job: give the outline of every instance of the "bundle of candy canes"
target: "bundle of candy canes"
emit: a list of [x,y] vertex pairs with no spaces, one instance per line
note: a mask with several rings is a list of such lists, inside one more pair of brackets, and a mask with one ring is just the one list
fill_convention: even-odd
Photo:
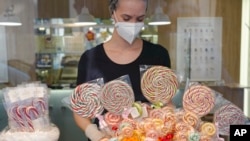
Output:
[[[176,74],[169,68],[161,66],[151,66],[144,70],[141,75],[141,87],[143,95],[148,99],[149,103],[144,103],[134,100],[134,94],[128,78],[124,76],[118,79],[113,80],[104,84],[91,83],[87,82],[76,87],[75,91],[71,94],[71,109],[83,117],[99,119],[99,129],[107,135],[107,140],[128,141],[179,141],[183,140],[194,141],[205,141],[224,140],[218,136],[221,135],[229,135],[229,126],[232,124],[244,124],[246,119],[242,111],[236,106],[229,102],[222,105],[215,110],[213,121],[203,121],[202,117],[206,115],[214,109],[217,97],[213,91],[205,85],[197,84],[188,86],[184,93],[182,101],[183,107],[181,108],[176,108],[170,103],[178,88],[178,82]],[[105,108],[108,112],[103,113]]]
[[9,128],[14,131],[27,131],[31,132],[37,129],[42,128],[43,128],[49,125],[48,108],[48,94],[47,89],[44,85],[35,83],[33,84],[26,84],[20,85],[16,87],[9,87],[5,89],[4,90],[4,103],[6,112],[7,112],[9,124]]
[[[7,87],[3,89],[3,93],[4,97],[3,103],[8,117],[8,127],[0,133],[0,139],[6,140],[6,141],[10,139],[15,140],[15,135],[19,135],[18,138],[20,139],[25,138],[25,140],[39,140],[39,137],[36,135],[43,135],[43,139],[46,139],[53,140],[59,136],[59,132],[58,128],[54,125],[50,124],[49,116],[48,103],[48,91],[47,86],[38,82],[31,83],[21,84],[15,87]],[[52,134],[51,136],[46,132],[50,132]],[[50,136],[50,138],[47,137]]]

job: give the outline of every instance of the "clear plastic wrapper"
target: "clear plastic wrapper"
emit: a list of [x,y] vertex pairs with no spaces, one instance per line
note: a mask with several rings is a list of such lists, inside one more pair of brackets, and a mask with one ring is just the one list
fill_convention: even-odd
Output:
[[69,98],[65,98],[63,99],[65,104],[67,104],[70,100],[70,105],[68,106],[72,111],[76,113],[82,117],[87,118],[94,118],[98,115],[102,113],[104,109],[100,99],[101,90],[104,82],[102,78],[97,78],[99,79],[92,80],[85,83],[81,84],[76,87],[72,93]]
[[156,65],[152,66],[145,65],[141,65],[140,67],[141,79],[141,89],[143,94],[148,100],[149,101],[154,104],[160,104],[165,105],[172,102],[171,101],[172,99],[176,93],[179,86],[179,82],[176,74],[173,70],[167,67],[163,66]]
[[[8,116],[8,127],[2,131],[0,137],[0,141],[4,140],[6,137],[13,136],[11,139],[16,140],[14,136],[21,134],[23,135],[19,138],[24,141],[24,138],[28,138],[34,136],[39,133],[44,134],[49,134],[50,130],[52,129],[49,117],[48,103],[49,93],[47,86],[38,82],[33,83],[29,83],[21,84],[16,87],[7,87],[3,89],[3,93],[4,97],[3,102],[4,107]],[[57,138],[59,138],[59,129],[53,129],[54,130],[58,130],[58,133],[56,133]],[[57,128],[54,124],[53,128]],[[46,136],[43,137],[46,138]]]
[[124,109],[132,107],[132,105],[134,102],[135,101],[133,89],[132,90],[130,79],[128,75],[125,75],[118,78],[105,83],[101,90],[101,94],[100,97],[102,104],[106,110],[114,114],[116,114],[121,115]]

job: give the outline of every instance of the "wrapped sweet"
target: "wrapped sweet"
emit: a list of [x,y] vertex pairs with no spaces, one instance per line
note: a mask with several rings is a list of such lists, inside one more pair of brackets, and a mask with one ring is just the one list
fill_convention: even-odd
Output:
[[59,130],[54,124],[50,123],[48,105],[48,91],[47,87],[43,84],[39,83],[29,83],[27,84],[23,84],[16,87],[8,87],[3,90],[4,98],[4,104],[8,117],[8,125],[0,134],[0,141],[5,141],[12,140],[10,141],[22,140],[31,141],[36,140],[41,141],[46,140],[50,141],[54,141],[58,140],[59,136]]

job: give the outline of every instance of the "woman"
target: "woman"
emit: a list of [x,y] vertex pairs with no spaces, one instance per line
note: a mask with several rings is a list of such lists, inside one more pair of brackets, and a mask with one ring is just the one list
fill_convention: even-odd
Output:
[[[99,45],[92,49],[88,50],[82,54],[79,62],[78,69],[77,85],[81,84],[85,82],[99,78],[103,78],[105,82],[110,81],[124,75],[129,75],[132,86],[135,96],[135,100],[138,101],[147,102],[146,98],[142,94],[140,87],[140,71],[139,69],[140,65],[160,65],[170,67],[170,60],[168,52],[164,47],[143,40],[137,37],[139,33],[144,24],[144,19],[146,15],[146,11],[148,2],[147,0],[110,0],[109,4],[109,8],[111,15],[115,22],[115,26],[112,38],[108,41]],[[92,123],[90,119],[80,117],[80,116],[74,113],[74,118],[77,125],[84,131],[86,135],[90,140],[97,141],[105,137],[103,133],[99,131],[96,125]]]

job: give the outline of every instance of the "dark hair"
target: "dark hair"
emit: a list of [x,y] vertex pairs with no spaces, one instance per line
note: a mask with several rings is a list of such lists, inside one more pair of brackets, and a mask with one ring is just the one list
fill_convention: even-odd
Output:
[[[110,14],[114,13],[112,12],[116,10],[119,0],[109,0],[109,10]],[[148,0],[142,0],[146,2],[146,6],[148,6]]]

